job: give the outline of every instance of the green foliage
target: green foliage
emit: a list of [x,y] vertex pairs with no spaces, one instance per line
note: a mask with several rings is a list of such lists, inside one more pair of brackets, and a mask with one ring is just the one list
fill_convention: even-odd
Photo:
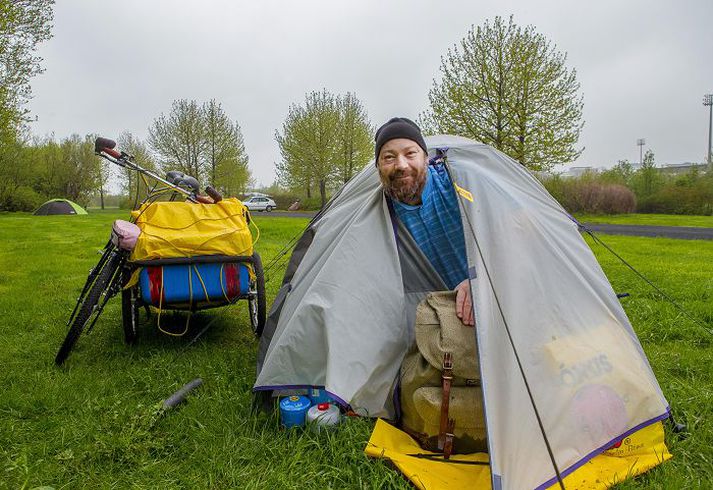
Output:
[[321,197],[316,197],[306,198],[296,192],[291,192],[278,189],[277,190],[268,194],[275,202],[278,210],[285,211],[295,202],[299,200],[299,211],[318,211],[321,207]]
[[76,134],[57,142],[52,139],[35,140],[28,145],[17,141],[7,147],[5,152],[0,155],[0,209],[29,211],[48,198],[67,198],[85,207],[99,186],[101,163],[99,159],[94,153],[94,135],[82,137]]
[[336,158],[336,162],[339,168],[339,178],[342,184],[348,182],[354,174],[373,158],[374,149],[373,136],[375,130],[370,123],[366,110],[355,94],[347,92],[344,96],[338,98],[338,103],[340,115],[338,146],[338,154]]
[[278,179],[290,188],[303,187],[307,192],[307,197],[311,197],[311,190],[314,185],[318,186],[322,203],[326,203],[326,193],[337,173],[335,163],[339,150],[335,143],[338,142],[340,117],[338,98],[324,89],[322,92],[313,92],[307,95],[304,106],[293,104],[283,125],[283,133],[276,132],[276,139],[280,148],[282,159],[277,166]]
[[632,190],[636,193],[638,202],[637,211],[647,213],[660,213],[706,215],[713,215],[713,172],[700,172],[696,168],[685,174],[676,174],[672,175],[663,173],[656,167],[654,153],[650,150],[645,153],[641,168],[632,174],[629,183]]
[[200,107],[196,101],[182,99],[173,101],[171,112],[167,115],[163,114],[156,118],[149,130],[148,142],[151,147],[159,156],[162,164],[170,164],[177,167],[176,169],[200,179],[203,175],[202,158],[206,147],[204,120],[201,113]]
[[205,123],[206,151],[206,166],[210,183],[226,195],[235,195],[245,192],[246,188],[250,185],[251,177],[248,165],[248,158],[241,130],[238,122],[232,123],[219,103],[212,99],[202,107]]
[[620,160],[614,167],[605,171],[600,174],[600,180],[604,183],[618,184],[630,187],[634,172],[632,164],[627,160]]
[[638,208],[640,212],[655,213],[665,213],[713,216],[713,171],[703,175],[694,171],[682,176],[670,178],[654,193],[643,199],[639,202]]
[[149,130],[148,145],[158,154],[160,162],[164,167],[182,171],[197,178],[201,182],[210,183],[228,195],[234,195],[244,191],[250,183],[251,179],[248,163],[248,158],[239,124],[230,120],[223,110],[221,105],[213,99],[201,106],[194,100],[179,99],[173,102],[171,111],[168,115],[162,114],[155,120]]
[[[117,141],[117,146],[123,151],[133,156],[136,163],[146,169],[154,171],[161,172],[162,168],[155,160],[144,142],[134,136],[131,132],[125,131],[119,137]],[[121,170],[121,177],[122,189],[124,192],[124,198],[120,200],[119,206],[124,209],[132,208],[136,204],[140,203],[142,198],[146,195],[148,187],[147,184],[152,185],[154,184],[143,179],[136,171],[125,168]]]
[[40,58],[35,53],[38,44],[51,37],[51,29],[53,0],[0,0],[0,209],[15,209],[30,210],[37,201],[39,191],[34,188],[32,170],[27,163],[22,139],[25,132],[28,113],[24,106],[31,98],[30,79],[43,71]]
[[3,210],[8,211],[32,211],[41,205],[45,200],[36,190],[28,186],[18,186],[12,193],[8,195],[3,204]]
[[420,121],[426,132],[455,134],[472,138],[497,148],[532,170],[549,170],[554,164],[575,161],[584,149],[575,148],[582,128],[582,102],[575,70],[567,70],[565,56],[532,26],[521,27],[515,24],[511,15],[508,22],[497,16],[492,24],[487,21],[481,26],[471,28],[464,38],[443,57],[440,68],[441,81],[434,81],[429,94],[430,108],[421,116]]
[[643,200],[647,199],[660,190],[664,182],[664,178],[656,168],[655,156],[652,150],[646,150],[641,167],[631,178],[631,186],[636,194],[638,199]]
[[35,55],[37,45],[51,37],[51,23],[53,19],[53,0],[0,0],[0,133],[8,131],[16,131],[27,118],[27,111],[23,106],[32,96],[30,79],[43,71],[41,64],[42,59]]
[[571,213],[611,214],[626,213],[630,212],[699,215],[708,216],[713,214],[713,172],[701,172],[695,169],[685,174],[666,174],[656,167],[654,153],[649,150],[644,157],[642,167],[635,171],[628,161],[621,161],[614,167],[601,173],[588,172],[576,178],[564,178],[558,175],[547,175],[540,177],[547,190]]
[[281,160],[277,165],[278,183],[292,190],[303,190],[307,198],[311,198],[314,187],[318,188],[322,206],[326,203],[328,191],[345,183],[373,157],[372,128],[363,105],[354,94],[348,93],[344,96],[336,96],[327,90],[306,94],[304,106],[293,103],[281,131],[277,131],[275,136],[281,151]]

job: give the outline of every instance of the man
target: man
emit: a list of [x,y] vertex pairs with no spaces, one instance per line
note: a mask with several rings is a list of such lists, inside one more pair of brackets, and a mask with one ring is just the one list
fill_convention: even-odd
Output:
[[409,231],[420,248],[448,287],[456,290],[456,313],[464,325],[474,326],[464,235],[457,198],[453,185],[443,163],[429,164],[427,148],[419,127],[412,120],[397,117],[391,119],[378,129],[375,136],[375,159],[384,191],[392,201],[395,213]]

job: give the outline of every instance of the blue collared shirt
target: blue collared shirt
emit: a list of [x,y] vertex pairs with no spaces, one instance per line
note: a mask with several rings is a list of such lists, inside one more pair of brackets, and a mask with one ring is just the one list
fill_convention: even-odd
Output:
[[398,217],[404,224],[420,248],[449,288],[452,289],[468,277],[468,270],[463,227],[457,198],[454,187],[443,164],[438,163],[428,165],[425,185],[422,193],[420,205],[410,205],[393,200],[394,209]]

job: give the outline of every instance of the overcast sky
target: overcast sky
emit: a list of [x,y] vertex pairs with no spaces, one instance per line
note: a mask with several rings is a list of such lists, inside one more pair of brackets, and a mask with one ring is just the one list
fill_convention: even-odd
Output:
[[611,166],[619,159],[640,160],[636,139],[644,137],[658,164],[705,160],[708,129],[708,110],[702,106],[702,94],[713,93],[713,1],[516,1],[298,1],[58,0],[55,8],[54,37],[39,48],[47,71],[32,81],[34,97],[29,107],[38,120],[31,126],[34,133],[62,138],[74,133],[96,133],[115,138],[125,129],[144,139],[150,124],[161,112],[168,112],[174,99],[184,98],[204,101],[215,98],[242,128],[253,174],[260,184],[268,185],[274,180],[274,164],[280,157],[273,133],[280,128],[291,103],[302,103],[307,92],[324,88],[335,93],[355,92],[364,103],[374,126],[396,115],[414,118],[428,106],[427,93],[439,71],[440,57],[471,28],[497,15],[507,17],[513,13],[516,24],[531,24],[568,55],[568,66],[576,69],[584,98],[584,129],[579,143],[587,148],[574,165]]

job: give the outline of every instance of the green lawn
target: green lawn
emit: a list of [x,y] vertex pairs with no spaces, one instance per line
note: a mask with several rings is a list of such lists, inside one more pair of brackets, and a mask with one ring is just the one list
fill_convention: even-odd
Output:
[[631,224],[632,225],[649,225],[672,226],[699,227],[713,227],[713,216],[665,215],[667,214],[633,214],[607,215],[593,215],[579,214],[575,215],[578,220],[583,223]]
[[[219,317],[203,339],[186,351],[187,338],[168,338],[146,322],[137,347],[124,346],[118,301],[114,299],[91,334],[82,337],[63,368],[53,365],[54,354],[66,332],[65,322],[86,275],[108,235],[110,222],[125,213],[110,211],[85,216],[41,217],[19,214],[0,214],[0,365],[5,366],[0,375],[0,457],[3,466],[0,488],[34,488],[42,485],[63,488],[413,488],[384,462],[369,460],[362,453],[373,423],[352,418],[335,432],[319,434],[280,430],[276,417],[250,415],[256,344],[250,332],[245,303],[195,316],[188,338],[215,316]],[[632,293],[623,301],[676,416],[687,423],[692,433],[685,440],[669,434],[668,440],[675,459],[619,488],[703,488],[713,482],[713,367],[712,337],[660,299],[600,247],[594,248],[616,291]],[[623,237],[602,237],[713,330],[713,242]],[[302,219],[258,217],[261,233],[257,248],[266,264],[307,221]],[[186,382],[200,375],[205,383],[182,408],[163,414],[157,409],[160,401]],[[281,270],[268,281],[268,303],[272,300],[281,279]]]

